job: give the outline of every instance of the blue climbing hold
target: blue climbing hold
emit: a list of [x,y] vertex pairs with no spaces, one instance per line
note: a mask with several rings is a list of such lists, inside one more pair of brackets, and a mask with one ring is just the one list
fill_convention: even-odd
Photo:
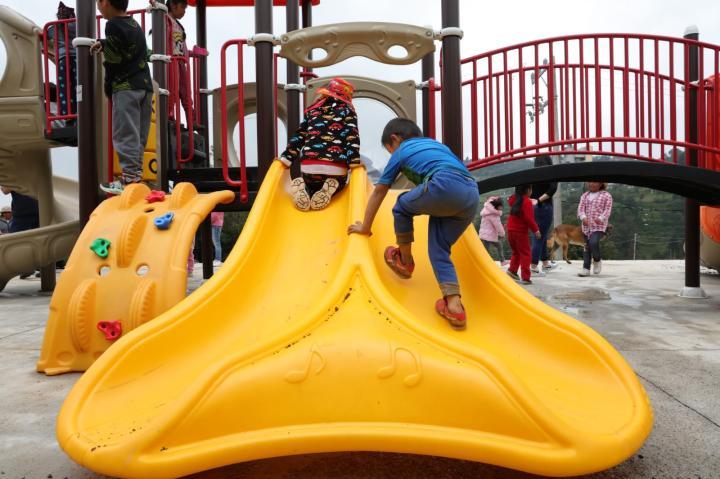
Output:
[[165,214],[160,216],[159,216],[154,219],[154,224],[156,228],[161,230],[165,230],[169,229],[174,218],[174,213],[169,212]]

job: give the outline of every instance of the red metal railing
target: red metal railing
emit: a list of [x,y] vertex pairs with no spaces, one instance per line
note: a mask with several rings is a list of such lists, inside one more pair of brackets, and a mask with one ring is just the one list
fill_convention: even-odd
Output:
[[429,100],[428,109],[428,116],[430,120],[428,127],[429,138],[437,139],[436,128],[436,94],[440,89],[439,85],[435,84],[435,79],[432,77],[427,80],[428,96]]
[[[171,107],[175,123],[176,157],[177,167],[181,168],[183,164],[192,161],[194,157],[194,116],[193,109],[197,104],[197,98],[192,98],[193,87],[191,86],[190,62],[188,57],[176,55],[171,57],[171,62],[170,66],[171,70],[172,85],[170,85]],[[183,108],[181,100],[181,87],[184,87],[189,103],[186,117],[188,136],[188,158],[182,158],[182,151],[181,112]],[[181,81],[181,72],[185,78],[184,85]]]
[[[45,24],[42,33],[42,57],[44,70],[43,74],[44,82],[45,131],[49,135],[53,129],[53,122],[62,121],[77,120],[76,106],[72,100],[74,82],[71,75],[74,58],[71,52],[74,48],[72,44],[72,36],[70,32],[70,26],[76,24],[76,18],[52,21]],[[128,14],[134,17],[139,16],[141,27],[145,33],[145,21],[146,9],[129,11]],[[57,89],[56,102],[56,111],[52,112],[50,83],[55,83]],[[67,107],[64,113],[60,101],[60,88],[64,89]],[[96,16],[98,38],[102,37],[101,21],[102,17]],[[65,51],[62,58],[58,58],[60,44],[64,45]],[[60,61],[64,62],[64,74],[61,79],[59,64]],[[56,64],[51,75],[51,62]],[[49,47],[52,36],[52,48]]]
[[[463,59],[463,91],[469,93],[471,169],[538,155],[598,155],[619,156],[659,162],[678,163],[678,149],[697,153],[697,166],[710,169],[720,169],[720,141],[718,133],[719,95],[714,82],[703,79],[716,77],[720,72],[720,46],[681,38],[628,34],[600,34],[559,37],[516,45]],[[691,51],[697,49],[699,83],[690,80]],[[696,118],[690,118],[690,91],[697,91]],[[692,142],[689,137],[690,121],[698,121],[698,138]]]
[[[246,170],[246,164],[244,112],[244,87],[243,48],[248,42],[244,39],[226,41],[221,48],[221,109],[222,153],[222,169],[224,179],[229,185],[240,188],[240,199],[243,203],[248,201],[248,194]],[[227,49],[232,46],[237,46],[237,65],[238,69],[237,80],[237,100],[239,140],[238,144],[239,154],[240,173],[241,177],[239,181],[230,178],[229,169],[228,129],[227,114]]]
[[[72,43],[72,37],[70,33],[70,25],[75,23],[75,19],[66,19],[49,22],[44,26],[42,33],[44,77],[45,115],[45,131],[49,134],[52,130],[52,122],[74,120],[78,117],[72,99],[73,84],[71,75],[72,69],[72,63],[75,59],[71,58]],[[56,87],[55,112],[52,111],[51,99],[50,56],[57,65],[54,72],[54,83]],[[67,108],[65,112],[61,111],[60,88],[64,90]],[[60,61],[64,64],[65,73],[61,78],[60,69]],[[61,59],[59,51],[61,43],[64,47],[64,53]],[[48,48],[51,35],[53,46],[52,52]]]

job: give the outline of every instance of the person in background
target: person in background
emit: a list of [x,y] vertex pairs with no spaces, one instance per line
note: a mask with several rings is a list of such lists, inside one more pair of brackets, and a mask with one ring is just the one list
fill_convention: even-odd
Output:
[[221,235],[224,222],[224,212],[212,212],[211,215],[212,237],[215,253],[214,263],[213,261],[214,266],[222,266],[222,256]]
[[[5,194],[9,194],[12,196],[11,209],[12,220],[10,221],[8,233],[17,233],[28,230],[39,228],[39,210],[37,200],[29,196],[17,192],[8,187],[1,186],[0,191]],[[19,278],[24,279],[32,275],[34,271],[21,274]]]
[[[529,185],[520,185],[515,188],[515,194],[510,197],[509,204],[511,208],[507,223],[508,239],[512,252],[510,263],[507,274],[515,280],[527,285],[532,284],[531,278],[530,262],[531,258],[530,243],[528,236],[528,230],[532,231],[536,239],[541,237],[540,232],[534,218],[530,196],[533,188]],[[517,275],[519,268],[522,276]]]
[[0,234],[5,234],[9,233],[9,228],[12,217],[12,211],[10,206],[3,206],[0,210]]
[[481,221],[479,231],[479,236],[489,254],[491,246],[496,249],[501,266],[505,266],[508,262],[505,259],[501,238],[505,237],[505,231],[502,225],[502,218],[503,202],[501,198],[497,196],[491,196],[485,203],[481,213]]
[[[76,105],[77,68],[76,63],[76,49],[72,45],[72,41],[76,36],[76,22],[67,22],[67,39],[65,33],[65,24],[51,25],[48,29],[48,38],[55,43],[54,48],[50,53],[57,54],[55,61],[58,73],[57,101],[59,99],[57,111],[58,115],[66,115],[77,112]],[[60,1],[58,7],[56,15],[58,20],[67,20],[75,18],[75,10]],[[74,124],[74,120],[70,121],[63,120],[63,126]]]
[[586,240],[583,257],[583,269],[578,275],[582,277],[590,276],[591,260],[593,264],[593,274],[600,274],[602,267],[600,241],[605,235],[612,210],[613,201],[612,196],[607,190],[607,183],[597,182],[587,182],[587,190],[581,197],[578,209],[578,217],[582,223],[581,227]]
[[[533,209],[535,221],[539,228],[541,236],[532,238],[531,259],[531,270],[533,275],[542,276],[547,272],[553,269],[556,265],[550,262],[547,246],[547,241],[548,235],[552,228],[553,220],[553,196],[557,190],[557,182],[545,182],[532,184],[532,189],[531,200],[535,200]],[[534,159],[534,167],[552,166],[552,160],[550,156],[541,156]],[[542,260],[542,267],[538,266]]]

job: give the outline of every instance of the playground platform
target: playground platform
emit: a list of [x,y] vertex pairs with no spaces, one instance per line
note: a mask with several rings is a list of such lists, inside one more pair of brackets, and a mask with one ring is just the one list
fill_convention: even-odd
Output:
[[[676,296],[683,283],[683,261],[607,261],[600,277],[577,278],[580,263],[570,265],[562,263],[555,271],[526,288],[540,299],[587,324],[604,336],[628,361],[638,375],[652,402],[655,416],[653,432],[643,446],[632,458],[612,469],[582,478],[718,478],[720,463],[720,399],[716,393],[720,388],[720,275],[704,269],[701,284],[711,298],[704,300],[686,300]],[[50,296],[38,293],[39,281],[13,279],[0,295],[0,374],[3,379],[0,397],[4,412],[0,417],[0,479],[40,478],[67,479],[101,477],[75,464],[59,448],[54,433],[55,419],[61,404],[79,374],[70,374],[48,377],[35,372],[46,321]],[[195,478],[305,478],[370,477],[451,478],[466,477],[529,478],[538,476],[472,462],[426,456],[353,452],[295,456],[244,463],[191,476]],[[199,265],[189,289],[199,287],[201,274]],[[464,285],[464,295],[472,295],[472,285]]]

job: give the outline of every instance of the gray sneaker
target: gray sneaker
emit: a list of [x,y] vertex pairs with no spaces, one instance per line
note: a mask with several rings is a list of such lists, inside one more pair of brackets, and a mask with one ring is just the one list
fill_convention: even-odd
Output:
[[121,195],[124,189],[124,185],[120,181],[116,180],[108,183],[101,183],[99,187],[103,192],[114,195]]
[[578,276],[583,277],[587,277],[591,274],[589,269],[585,269],[583,268],[579,274],[578,272]]
[[517,281],[521,280],[517,273],[513,272],[512,272],[509,270],[506,271],[506,272],[508,276]]
[[600,274],[602,269],[602,261],[598,261],[593,263],[593,274]]

